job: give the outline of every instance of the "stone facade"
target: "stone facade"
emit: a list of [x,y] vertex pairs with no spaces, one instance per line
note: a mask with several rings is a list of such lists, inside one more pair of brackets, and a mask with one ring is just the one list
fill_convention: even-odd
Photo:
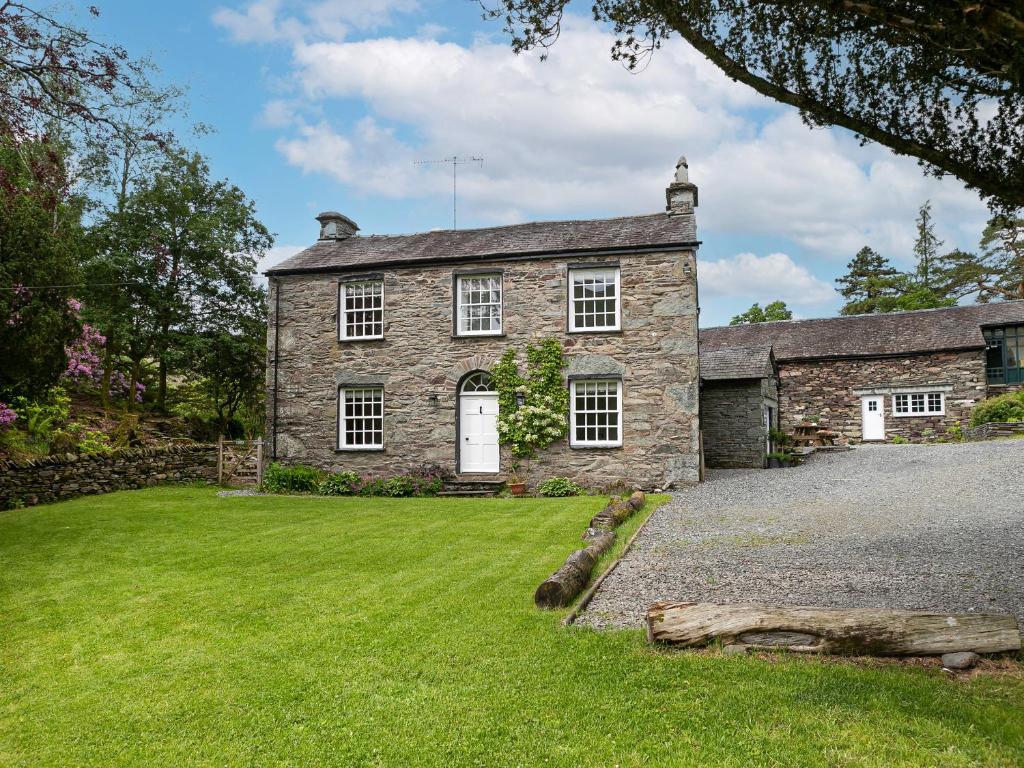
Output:
[[[571,448],[565,440],[551,446],[527,466],[531,484],[550,476],[567,476],[596,487],[622,482],[635,487],[662,487],[699,480],[696,264],[693,248],[660,252],[629,252],[608,256],[550,257],[472,262],[473,271],[489,269],[502,274],[504,336],[457,337],[453,331],[453,265],[384,268],[385,305],[383,341],[338,341],[337,325],[339,274],[271,275],[268,386],[268,443],[278,460],[370,474],[398,474],[430,462],[457,472],[457,388],[465,373],[491,369],[505,348],[515,348],[522,364],[527,343],[552,335],[564,343],[569,375],[621,375],[623,396],[622,448]],[[583,263],[619,263],[621,286],[621,332],[567,333],[567,268]],[[384,386],[384,451],[370,452],[337,451],[338,387],[372,383]],[[512,460],[503,447],[500,465],[507,472]]]
[[[825,425],[852,440],[861,440],[861,395],[878,393],[885,396],[885,434],[888,440],[897,434],[910,440],[918,440],[929,430],[941,434],[956,422],[967,425],[971,407],[986,396],[984,351],[935,352],[894,357],[799,361],[780,361],[780,410],[784,429],[791,430],[805,416],[819,416]],[[893,414],[891,392],[912,387],[928,387],[945,392],[945,414],[940,416],[897,416]]]
[[215,445],[197,444],[193,445],[171,445],[159,448],[127,449],[107,455],[58,455],[25,462],[0,461],[0,509],[54,502],[85,495],[140,488],[166,483],[183,482],[211,482],[217,479],[217,449]]
[[709,381],[703,383],[701,393],[701,418],[706,466],[713,468],[764,468],[767,456],[768,432],[765,422],[765,407],[772,407],[773,426],[777,426],[779,409],[777,384],[774,378],[754,379]]

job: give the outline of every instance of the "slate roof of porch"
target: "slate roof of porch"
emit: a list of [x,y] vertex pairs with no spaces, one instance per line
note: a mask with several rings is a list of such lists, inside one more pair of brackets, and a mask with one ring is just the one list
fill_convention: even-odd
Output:
[[767,378],[774,375],[775,369],[772,348],[768,347],[733,347],[715,350],[700,349],[700,378],[706,381]]
[[693,246],[697,245],[693,216],[657,214],[604,219],[538,222],[477,229],[445,230],[403,235],[355,236],[342,240],[323,240],[267,270],[268,276],[297,273],[335,272],[385,266],[406,266],[437,262],[499,261],[513,256],[528,257],[559,253],[581,253],[669,246]]
[[1024,323],[1024,300],[913,311],[772,322],[700,329],[701,354],[723,349],[772,346],[777,361],[855,357],[876,357],[942,351],[978,349],[985,346],[981,328],[985,326]]

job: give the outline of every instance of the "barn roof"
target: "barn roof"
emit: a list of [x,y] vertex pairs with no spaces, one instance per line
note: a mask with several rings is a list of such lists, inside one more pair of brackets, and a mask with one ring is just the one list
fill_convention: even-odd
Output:
[[537,222],[479,229],[443,230],[415,234],[360,237],[354,236],[339,240],[322,240],[266,271],[270,276],[301,273],[334,272],[381,266],[410,266],[427,263],[500,260],[513,256],[526,258],[558,253],[580,253],[697,245],[693,216],[658,214],[587,220]]
[[710,351],[742,347],[772,347],[777,361],[855,357],[879,357],[936,351],[977,349],[986,346],[981,329],[985,326],[1024,323],[1024,300],[935,309],[815,319],[782,321],[700,329],[700,349]]
[[702,347],[700,351],[700,377],[706,381],[762,378],[771,377],[775,372],[774,359],[771,346],[759,347],[735,347],[713,350],[707,350]]

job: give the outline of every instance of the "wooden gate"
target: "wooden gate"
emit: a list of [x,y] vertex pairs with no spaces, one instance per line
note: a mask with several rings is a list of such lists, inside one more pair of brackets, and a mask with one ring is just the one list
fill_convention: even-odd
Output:
[[222,437],[218,441],[218,485],[257,486],[262,482],[263,466],[263,440],[226,440]]

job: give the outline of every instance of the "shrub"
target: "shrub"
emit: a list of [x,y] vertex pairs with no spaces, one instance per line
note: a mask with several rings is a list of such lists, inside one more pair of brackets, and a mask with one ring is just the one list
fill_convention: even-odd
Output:
[[975,405],[971,413],[971,426],[978,426],[982,424],[1024,420],[1024,390],[1016,392],[1008,393],[986,399]]
[[356,492],[360,485],[360,478],[357,473],[349,471],[344,471],[329,474],[321,480],[317,487],[317,493],[321,495],[330,496],[337,496],[352,495]]
[[910,442],[907,438],[897,434],[892,437],[891,442],[893,444],[906,444]]
[[538,492],[542,495],[548,497],[563,497],[584,495],[585,491],[580,485],[564,477],[554,477],[546,480],[538,486]]
[[275,461],[265,469],[263,479],[263,490],[275,493],[313,493],[317,490],[323,475],[322,471],[313,467],[304,465],[285,466]]

